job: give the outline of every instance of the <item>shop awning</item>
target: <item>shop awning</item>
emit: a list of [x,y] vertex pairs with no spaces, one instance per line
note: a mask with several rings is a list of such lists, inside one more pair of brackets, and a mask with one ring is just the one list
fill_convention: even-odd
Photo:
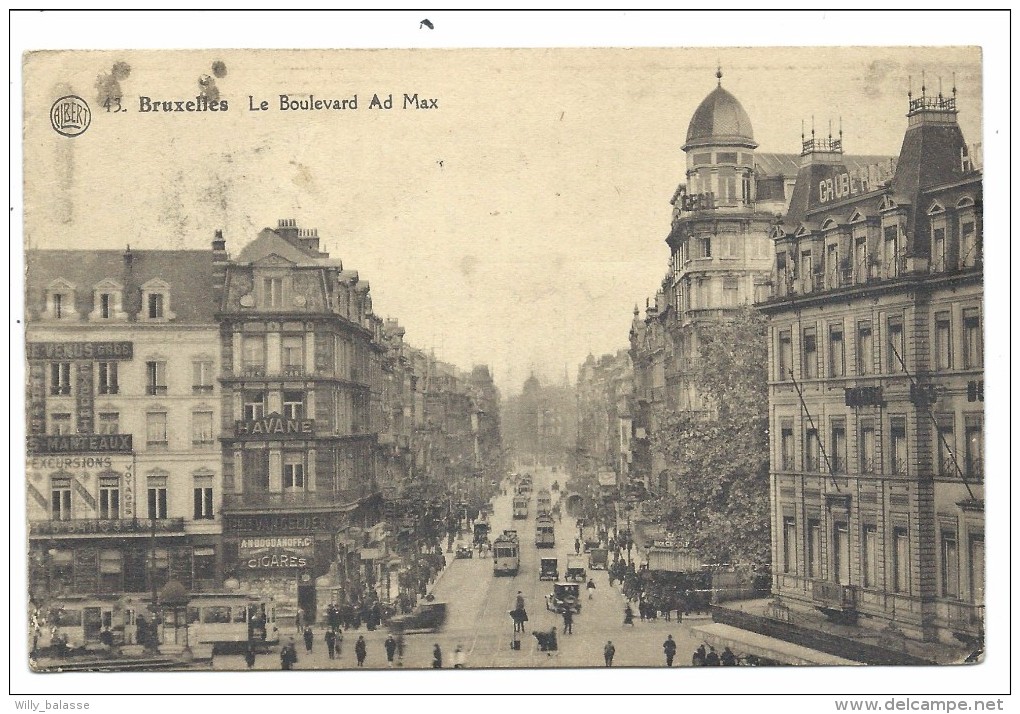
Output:
[[750,654],[794,665],[859,665],[863,663],[846,659],[781,640],[720,623],[714,623],[692,627],[694,635],[720,651],[727,646],[738,656]]

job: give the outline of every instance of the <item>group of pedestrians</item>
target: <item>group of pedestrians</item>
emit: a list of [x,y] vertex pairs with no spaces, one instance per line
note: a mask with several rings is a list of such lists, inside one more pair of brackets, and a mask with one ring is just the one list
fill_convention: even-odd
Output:
[[706,645],[700,645],[695,651],[692,656],[692,666],[735,666],[739,664],[736,656],[728,646],[724,648],[722,655],[718,654],[713,646],[709,646],[706,652]]

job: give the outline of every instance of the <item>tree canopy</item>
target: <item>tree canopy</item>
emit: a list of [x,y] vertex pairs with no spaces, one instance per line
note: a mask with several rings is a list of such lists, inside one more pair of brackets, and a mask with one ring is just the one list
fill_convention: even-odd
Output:
[[770,561],[770,510],[768,481],[768,410],[766,319],[755,310],[749,307],[738,309],[733,319],[722,324],[699,328],[698,387],[707,398],[708,409],[699,412],[665,410],[659,414],[658,425],[651,437],[653,446],[670,466],[671,493],[662,495],[657,501],[646,505],[645,514],[658,516],[675,537],[686,543],[706,562],[763,565]]

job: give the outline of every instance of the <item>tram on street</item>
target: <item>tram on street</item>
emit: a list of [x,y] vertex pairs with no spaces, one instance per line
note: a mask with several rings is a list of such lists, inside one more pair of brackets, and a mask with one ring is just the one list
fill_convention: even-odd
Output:
[[510,575],[514,576],[518,575],[520,564],[520,549],[518,536],[516,530],[506,530],[494,540],[492,553],[493,563],[493,572],[494,576]]
[[552,501],[550,491],[543,489],[537,493],[537,511],[539,514],[552,512]]
[[541,513],[536,520],[536,537],[535,542],[537,548],[551,548],[555,547],[554,522],[551,515],[547,513]]
[[513,498],[513,519],[526,519],[528,516],[528,509],[530,500],[528,496],[519,494]]
[[242,650],[250,645],[258,649],[267,649],[279,643],[276,604],[255,595],[232,592],[222,593],[197,593],[192,595],[187,605],[188,638],[191,643],[212,645],[215,652]]

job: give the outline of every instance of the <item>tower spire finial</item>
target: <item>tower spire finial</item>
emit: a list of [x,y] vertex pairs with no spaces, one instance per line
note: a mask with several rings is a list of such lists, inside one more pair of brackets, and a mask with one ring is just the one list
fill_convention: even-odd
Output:
[[952,93],[954,98],[956,97],[957,91],[956,85],[955,70],[952,74],[953,85],[952,86]]
[[908,101],[913,99],[912,98],[912,76],[908,74]]
[[801,135],[802,142],[804,141],[805,137],[805,123],[803,119],[802,118]]
[[717,71],[715,76],[717,77],[717,86],[721,86],[721,79],[723,75],[721,68],[721,63],[717,62]]

